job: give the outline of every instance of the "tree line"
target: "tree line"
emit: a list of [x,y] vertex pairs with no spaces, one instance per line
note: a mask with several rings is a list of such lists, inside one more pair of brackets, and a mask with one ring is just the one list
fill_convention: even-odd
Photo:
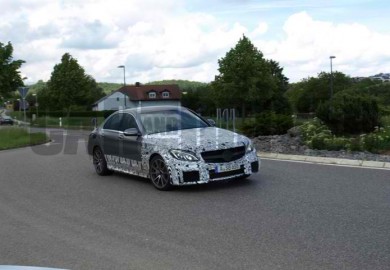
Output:
[[[182,105],[190,108],[204,115],[214,116],[217,108],[235,108],[238,116],[244,120],[243,131],[254,136],[260,134],[277,134],[285,132],[293,124],[292,113],[315,113],[338,133],[348,132],[369,131],[378,124],[380,115],[387,111],[390,112],[390,97],[389,84],[384,84],[369,80],[365,80],[357,82],[348,76],[340,72],[335,72],[331,74],[324,72],[319,73],[317,77],[310,77],[299,82],[290,84],[288,79],[284,74],[283,69],[277,61],[265,58],[263,54],[244,34],[234,47],[229,50],[218,62],[218,73],[213,81],[209,83],[191,82],[183,80],[159,81],[151,83],[156,84],[178,83],[183,91],[182,100]],[[86,111],[91,110],[91,105],[105,95],[104,90],[99,85],[69,53],[65,53],[62,57],[60,63],[56,64],[47,83],[40,81],[34,86],[34,91],[39,95],[40,110],[57,111],[63,111],[69,115],[71,111]],[[12,59],[13,48],[11,42],[5,45],[0,42],[0,94],[4,97],[15,95],[15,90],[24,83],[19,70],[24,61]],[[329,91],[330,76],[333,76],[334,94],[331,99]],[[102,85],[108,91],[115,88],[115,84]],[[26,99],[33,100],[31,95]]]
[[[55,65],[48,82],[39,81],[34,87],[34,91],[30,91],[26,99],[30,104],[36,104],[32,92],[36,93],[39,98],[39,106],[40,110],[65,111],[68,115],[72,111],[84,111],[91,110],[91,105],[97,100],[104,96],[103,89],[98,86],[94,78],[86,73],[83,67],[79,65],[77,59],[73,58],[69,53],[65,53],[61,58],[61,62]],[[10,99],[18,99],[17,89],[24,85],[23,79],[20,73],[20,69],[25,60],[13,60],[13,47],[10,41],[7,45],[0,43],[0,95],[3,103]]]

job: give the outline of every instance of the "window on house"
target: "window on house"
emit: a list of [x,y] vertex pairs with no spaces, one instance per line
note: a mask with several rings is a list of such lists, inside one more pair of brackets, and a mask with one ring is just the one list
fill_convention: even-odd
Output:
[[169,96],[169,92],[165,91],[167,92],[163,92],[162,95],[163,98],[169,98],[170,94]]
[[150,92],[149,94],[149,98],[152,98],[150,99],[154,98],[153,99],[156,98],[156,93],[154,92]]

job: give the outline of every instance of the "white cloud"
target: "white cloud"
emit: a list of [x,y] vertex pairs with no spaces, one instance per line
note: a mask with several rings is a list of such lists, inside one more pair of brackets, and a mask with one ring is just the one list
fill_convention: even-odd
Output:
[[102,0],[72,1],[60,1],[40,0],[34,5],[25,0],[19,0],[17,4],[8,4],[4,13],[7,17],[0,25],[0,40],[4,42],[11,40],[15,49],[15,57],[28,61],[22,68],[22,72],[33,82],[39,79],[48,80],[53,67],[65,52],[71,53],[87,71],[99,81],[115,81],[121,77],[117,65],[125,64],[129,81],[144,80],[148,81],[157,79],[178,78],[210,80],[215,76],[215,70],[209,69],[226,50],[230,48],[247,29],[238,23],[230,26],[220,22],[212,16],[200,13],[190,13],[185,10],[179,0],[158,1],[144,0],[121,0],[114,3]]
[[319,72],[324,70],[329,72],[329,56],[334,55],[337,57],[334,62],[335,69],[353,76],[364,75],[362,76],[371,75],[380,71],[385,72],[388,67],[388,61],[390,57],[390,50],[387,49],[390,44],[390,35],[387,35],[374,32],[363,25],[355,23],[348,24],[344,23],[334,24],[336,23],[315,20],[305,12],[300,12],[289,17],[285,23],[283,29],[285,34],[284,38],[279,41],[271,40],[272,41],[258,40],[255,43],[264,53],[266,57],[275,59],[285,66],[285,70],[288,76],[294,81],[309,76],[314,76]]
[[[190,13],[185,10],[179,0],[159,1],[144,0],[118,1],[114,4],[105,0],[71,1],[62,2],[58,1],[41,0],[40,5],[28,6],[29,12],[14,5],[8,7],[17,13],[16,17],[7,17],[7,24],[0,24],[0,40],[8,39],[13,42],[15,49],[15,57],[28,61],[22,68],[22,72],[27,75],[30,83],[39,79],[48,79],[54,65],[59,62],[63,53],[68,52],[78,59],[88,72],[99,81],[115,81],[121,78],[120,73],[116,67],[125,63],[129,81],[148,81],[152,80],[174,78],[211,80],[216,72],[215,68],[210,71],[210,66],[216,66],[217,61],[228,49],[234,45],[242,34],[248,32],[245,27],[238,23],[231,25],[218,21],[215,17],[202,13]],[[28,2],[21,2],[23,6]]]
[[268,24],[264,22],[260,22],[256,28],[251,32],[251,37],[256,37],[260,36],[264,34],[268,31]]
[[26,0],[14,0],[2,6],[0,28],[0,42],[11,41],[15,48],[14,54],[16,58],[24,59],[28,62],[22,67],[22,73],[28,77],[30,82],[49,79],[53,66],[58,63],[65,52],[71,53],[87,71],[99,81],[108,81],[119,82],[123,80],[121,70],[117,69],[118,65],[126,64],[127,82],[169,79],[183,79],[211,81],[217,73],[217,62],[238,40],[245,33],[266,56],[280,62],[285,68],[286,75],[295,81],[329,68],[329,55],[337,55],[334,63],[336,69],[353,75],[368,75],[381,71],[386,72],[386,62],[390,57],[390,52],[387,48],[390,43],[390,36],[374,32],[363,25],[354,23],[348,24],[336,24],[331,22],[315,20],[305,12],[294,14],[287,19],[283,28],[279,30],[272,27],[272,22],[260,21],[252,23],[255,27],[249,28],[241,22],[228,23],[215,15],[188,11],[181,0],[154,1],[150,0],[119,0],[115,1],[95,0],[78,1],[74,0],[61,1],[45,0],[32,1]]

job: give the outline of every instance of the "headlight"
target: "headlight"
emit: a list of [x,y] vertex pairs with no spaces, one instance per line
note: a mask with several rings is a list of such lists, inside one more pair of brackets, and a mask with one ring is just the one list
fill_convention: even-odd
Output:
[[254,145],[253,145],[252,141],[249,141],[246,148],[246,153],[251,153],[249,152],[255,151]]
[[170,150],[170,154],[175,158],[179,160],[188,161],[197,161],[199,160],[195,155],[194,153],[188,151],[178,150]]

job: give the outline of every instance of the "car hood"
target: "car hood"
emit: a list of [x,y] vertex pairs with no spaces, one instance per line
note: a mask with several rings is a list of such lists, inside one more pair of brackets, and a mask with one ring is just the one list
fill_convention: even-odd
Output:
[[144,136],[145,144],[152,144],[171,149],[176,149],[189,150],[195,152],[209,151],[229,148],[241,146],[248,144],[249,140],[247,137],[238,134],[231,131],[214,127],[209,127],[205,128],[200,128],[183,130],[161,133],[152,134]]

